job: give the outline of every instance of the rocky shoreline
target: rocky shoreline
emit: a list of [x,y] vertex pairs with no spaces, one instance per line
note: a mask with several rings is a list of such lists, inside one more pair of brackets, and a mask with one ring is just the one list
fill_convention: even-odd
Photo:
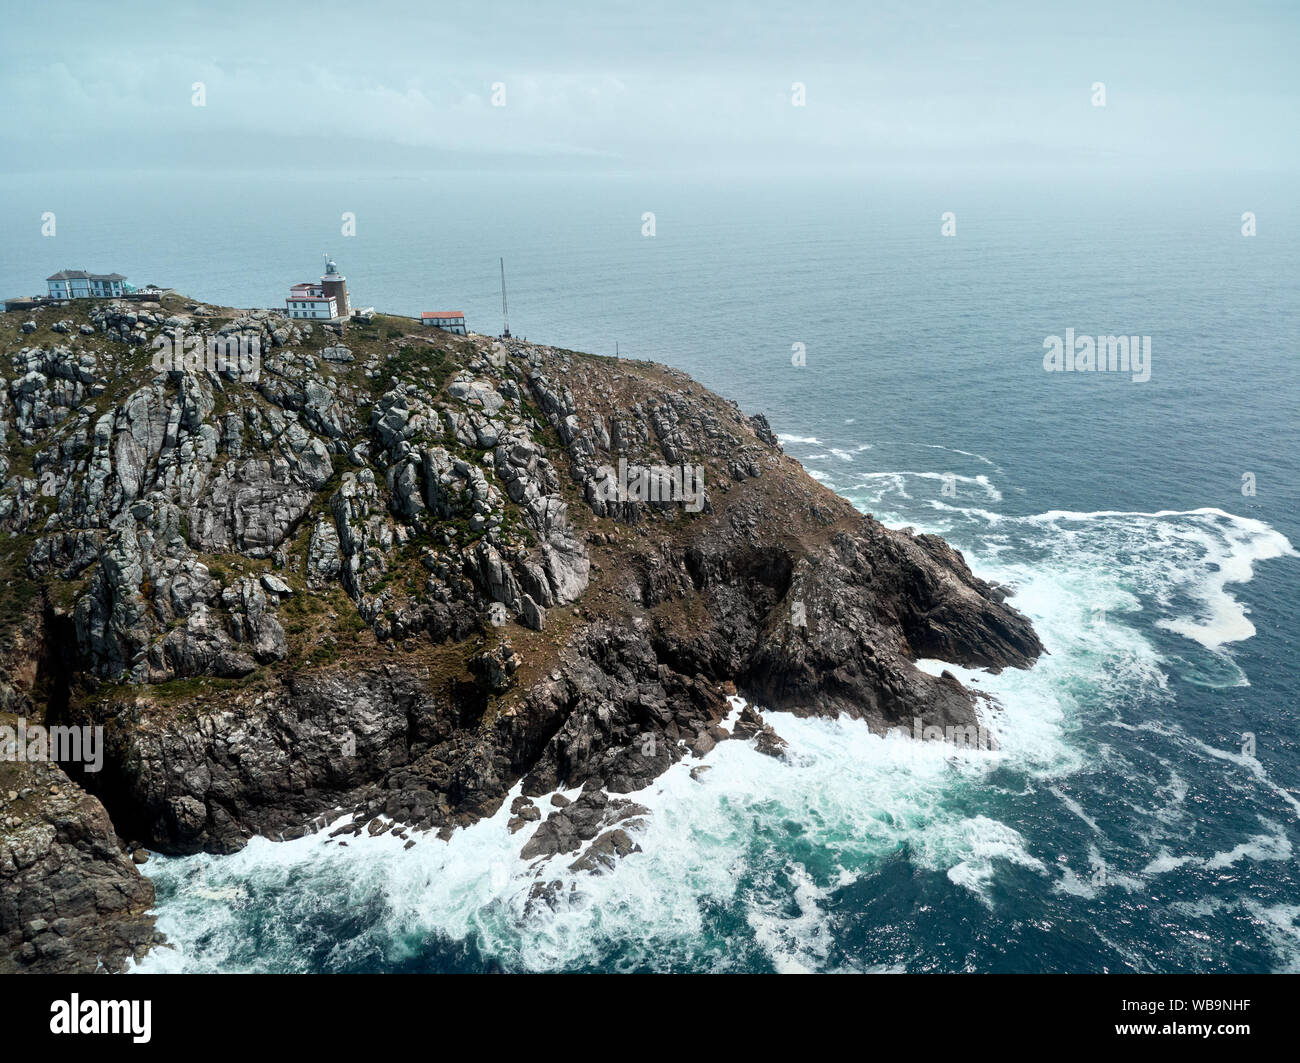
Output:
[[[152,946],[151,887],[129,855],[140,846],[164,853],[235,852],[254,835],[292,839],[347,814],[344,832],[447,832],[496,811],[518,783],[510,817],[525,859],[557,858],[596,874],[637,847],[628,827],[645,811],[628,798],[681,758],[705,755],[720,740],[746,740],[779,757],[781,740],[753,708],[725,728],[733,690],[767,711],[862,717],[874,728],[977,725],[977,698],[948,672],[936,678],[914,667],[920,657],[985,668],[1028,667],[1043,650],[1029,623],[939,538],[889,530],[814,481],[780,447],[767,424],[664,365],[592,356],[513,340],[452,336],[386,315],[335,330],[168,297],[159,304],[78,304],[0,316],[0,561],[6,586],[0,642],[0,712],[39,721],[104,727],[105,769],[91,774],[71,765],[0,765],[0,965],[28,971],[116,970]],[[260,374],[153,369],[154,340],[175,328],[259,344]],[[703,470],[702,506],[610,495],[609,471],[621,459],[642,468],[692,466]],[[574,802],[534,800],[562,788],[582,790]]]

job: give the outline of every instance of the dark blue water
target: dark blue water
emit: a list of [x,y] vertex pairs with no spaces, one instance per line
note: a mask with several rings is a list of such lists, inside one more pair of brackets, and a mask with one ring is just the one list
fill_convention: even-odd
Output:
[[[497,256],[506,257],[513,332],[560,346],[668,361],[767,417],[813,474],[885,521],[944,533],[982,574],[1012,584],[1052,653],[1028,675],[966,677],[997,695],[1001,754],[945,757],[844,723],[774,719],[796,756],[782,765],[734,743],[718,747],[703,784],[673,771],[642,797],[653,808],[640,853],[600,880],[587,878],[560,913],[525,911],[531,872],[515,858],[521,841],[496,820],[408,851],[382,838],[340,849],[320,839],[254,844],[237,856],[152,862],[164,928],[180,948],[148,966],[317,970],[535,969],[1292,970],[1300,966],[1300,884],[1295,855],[1300,767],[1296,605],[1300,438],[1294,365],[1300,326],[1300,215],[1288,188],[1248,177],[1136,179],[1108,171],[1057,183],[648,180],[586,177],[269,175],[95,176],[96,196],[76,177],[0,179],[0,287],[7,296],[36,290],[59,267],[113,270],[230,305],[281,305],[288,284],[318,275],[322,251],[337,257],[357,302],[396,312],[463,308],[473,330],[500,330]],[[1151,377],[1044,372],[1044,338],[1066,332],[1151,336]],[[57,212],[58,236],[38,235],[44,210]],[[341,212],[357,214],[357,236],[339,236]],[[956,212],[957,236],[940,236],[942,212]],[[1240,235],[1245,210],[1257,214],[1258,236]],[[655,213],[655,237],[641,235],[645,211]]]

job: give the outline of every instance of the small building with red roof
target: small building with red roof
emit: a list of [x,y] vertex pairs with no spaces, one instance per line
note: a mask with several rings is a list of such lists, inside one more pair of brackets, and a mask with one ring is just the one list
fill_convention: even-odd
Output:
[[462,311],[426,311],[421,313],[421,325],[435,327],[446,331],[463,335],[467,334],[464,315]]

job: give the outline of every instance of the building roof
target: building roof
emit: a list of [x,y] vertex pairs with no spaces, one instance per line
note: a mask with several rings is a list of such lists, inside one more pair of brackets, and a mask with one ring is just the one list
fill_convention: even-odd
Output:
[[62,270],[47,278],[47,281],[59,280],[82,279],[102,281],[122,281],[127,280],[125,276],[115,273],[104,275],[94,274],[81,270]]
[[421,319],[439,319],[460,318],[464,317],[463,311],[426,311],[421,313]]

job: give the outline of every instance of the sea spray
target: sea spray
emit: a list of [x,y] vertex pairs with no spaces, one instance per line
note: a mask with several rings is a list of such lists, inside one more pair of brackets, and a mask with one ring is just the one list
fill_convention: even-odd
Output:
[[[570,871],[564,855],[537,866],[518,859],[528,832],[509,834],[506,809],[441,841],[426,834],[410,849],[390,834],[353,839],[345,849],[321,834],[285,843],[257,839],[235,856],[151,860],[163,930],[177,948],[154,950],[143,969],[852,970],[1030,966],[1070,941],[1065,967],[1149,970],[1202,962],[1207,924],[1229,921],[1268,966],[1296,966],[1285,903],[1244,908],[1247,892],[1206,905],[1185,902],[1191,879],[1230,865],[1247,884],[1256,865],[1279,866],[1280,789],[1256,766],[1201,747],[1177,727],[1151,725],[1171,710],[1170,659],[1159,632],[1223,661],[1227,642],[1189,639],[1155,623],[1196,618],[1234,587],[1221,573],[1250,578],[1240,559],[1260,560],[1291,548],[1268,527],[1212,509],[1179,513],[1054,513],[1013,518],[959,505],[930,509],[935,482],[893,473],[871,482],[885,495],[849,494],[876,511],[911,480],[920,502],[884,518],[932,530],[941,522],[979,574],[1013,588],[1013,604],[1031,616],[1049,651],[1030,669],[991,674],[934,660],[917,663],[935,675],[946,669],[980,693],[980,723],[996,738],[997,750],[964,749],[899,734],[875,735],[862,721],[765,714],[789,748],[783,760],[762,755],[748,743],[724,741],[703,758],[682,760],[633,799],[651,809],[633,833],[640,848],[602,876]],[[1191,819],[1196,808],[1223,809],[1221,790],[1237,794],[1232,820],[1219,825]],[[889,907],[902,866],[920,909]],[[533,888],[559,881],[557,905],[536,904]],[[1123,941],[1103,929],[1112,918],[1134,928]],[[1190,837],[1192,822],[1223,837]]]

